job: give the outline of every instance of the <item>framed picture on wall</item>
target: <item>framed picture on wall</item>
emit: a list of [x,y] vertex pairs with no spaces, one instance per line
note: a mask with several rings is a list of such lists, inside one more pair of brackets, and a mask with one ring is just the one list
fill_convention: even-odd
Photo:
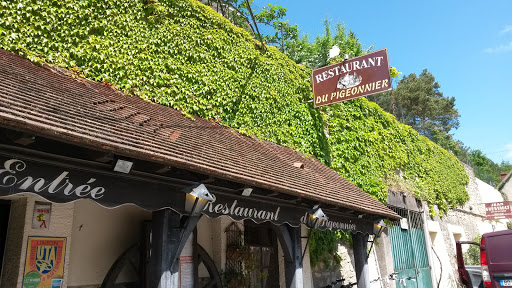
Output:
[[41,237],[29,236],[27,243],[27,250],[24,273],[23,287],[28,288],[52,288],[52,279],[56,280],[60,279],[62,281],[53,281],[54,286],[58,282],[62,283],[64,267],[66,244],[66,237]]

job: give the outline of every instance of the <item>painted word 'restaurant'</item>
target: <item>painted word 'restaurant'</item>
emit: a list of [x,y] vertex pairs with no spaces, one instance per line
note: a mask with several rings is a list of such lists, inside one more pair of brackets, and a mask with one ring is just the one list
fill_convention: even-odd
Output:
[[69,180],[67,176],[70,172],[64,171],[52,181],[50,182],[42,178],[34,178],[29,176],[19,179],[14,175],[18,172],[21,172],[25,170],[27,166],[23,161],[16,159],[5,160],[2,170],[0,168],[0,187],[16,187],[20,190],[29,192],[33,191],[39,193],[47,190],[48,193],[54,193],[61,192],[66,195],[77,194],[75,195],[82,198],[89,195],[94,199],[102,198],[106,188],[101,187],[93,187],[89,184],[95,183],[96,179],[91,177],[86,184],[78,186],[74,186]]
[[265,220],[277,221],[280,210],[280,207],[277,208],[275,212],[273,212],[262,210],[258,210],[254,208],[240,207],[237,206],[238,202],[235,200],[230,204],[227,203],[223,204],[215,204],[215,201],[209,202],[203,210],[212,213],[221,214],[238,217]]
[[382,65],[383,56],[377,56],[379,57],[374,57],[366,59],[361,60],[357,60],[331,68],[319,74],[315,75],[315,80],[317,84],[321,82],[329,79],[333,77],[353,71]]

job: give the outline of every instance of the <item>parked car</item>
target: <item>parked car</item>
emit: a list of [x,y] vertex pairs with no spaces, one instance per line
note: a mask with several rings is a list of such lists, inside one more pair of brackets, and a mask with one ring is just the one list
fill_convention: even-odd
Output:
[[[458,271],[461,282],[466,288],[491,288],[512,287],[512,230],[505,230],[496,232],[486,233],[482,235],[480,244],[472,241],[456,241]],[[462,244],[480,245],[480,260],[481,266],[465,266],[463,258],[462,248]]]

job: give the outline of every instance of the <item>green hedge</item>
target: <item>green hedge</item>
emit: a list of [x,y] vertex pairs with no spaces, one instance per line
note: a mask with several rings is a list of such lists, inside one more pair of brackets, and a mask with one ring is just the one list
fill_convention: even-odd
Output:
[[[254,38],[245,31],[234,26],[211,9],[194,0],[168,0],[159,2],[154,0],[19,0],[0,3],[0,47],[20,54],[34,61],[50,63],[73,70],[90,79],[111,84],[118,88],[147,100],[176,108],[187,114],[197,115],[261,138],[313,155],[336,170],[342,175],[381,201],[386,200],[388,181],[398,168],[405,170],[402,180],[420,197],[440,206],[441,210],[464,203],[468,198],[465,188],[467,177],[463,168],[455,158],[408,127],[400,124],[391,116],[365,99],[354,100],[319,110],[306,101],[311,99],[310,70],[293,62],[274,48],[262,49]],[[327,126],[329,137],[324,133]]]

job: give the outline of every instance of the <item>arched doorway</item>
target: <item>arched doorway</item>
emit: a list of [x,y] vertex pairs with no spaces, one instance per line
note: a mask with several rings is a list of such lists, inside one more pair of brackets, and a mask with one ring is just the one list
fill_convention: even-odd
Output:
[[[124,251],[114,263],[107,274],[100,288],[121,288],[144,287],[144,261],[141,256],[144,252],[141,248],[141,244],[136,244]],[[208,270],[209,278],[207,281],[202,281],[200,288],[222,288],[222,280],[214,262],[205,249],[201,245],[197,244],[195,251],[197,260],[196,269],[202,265]],[[130,278],[126,278],[126,275],[130,275]]]

